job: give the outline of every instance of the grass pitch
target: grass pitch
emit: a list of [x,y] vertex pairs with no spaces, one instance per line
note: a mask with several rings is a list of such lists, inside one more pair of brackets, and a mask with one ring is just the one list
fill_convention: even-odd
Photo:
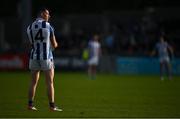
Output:
[[180,117],[180,76],[174,76],[172,80],[165,79],[164,81],[160,81],[159,76],[151,75],[126,75],[104,74],[98,74],[97,79],[93,80],[88,79],[85,73],[74,72],[55,72],[55,96],[56,104],[63,109],[63,112],[50,112],[48,106],[48,100],[46,92],[46,86],[44,78],[43,73],[41,73],[41,77],[38,85],[35,100],[35,104],[39,111],[33,112],[27,110],[27,96],[28,88],[30,80],[30,76],[29,72],[0,72],[0,80],[1,84],[0,89],[0,118],[9,117],[23,118],[48,117],[52,118],[57,117],[62,117],[66,118],[77,117],[79,118],[84,117],[88,117],[92,118],[94,117],[109,118],[118,117],[124,118],[128,117],[141,118],[141,117],[146,118],[169,118]]

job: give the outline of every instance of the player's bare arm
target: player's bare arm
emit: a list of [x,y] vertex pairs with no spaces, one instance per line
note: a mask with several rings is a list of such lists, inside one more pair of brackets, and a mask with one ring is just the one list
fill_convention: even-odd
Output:
[[174,51],[172,47],[170,46],[168,47],[171,54],[173,55],[174,53]]
[[58,44],[54,35],[50,38],[52,46],[54,49],[58,47]]

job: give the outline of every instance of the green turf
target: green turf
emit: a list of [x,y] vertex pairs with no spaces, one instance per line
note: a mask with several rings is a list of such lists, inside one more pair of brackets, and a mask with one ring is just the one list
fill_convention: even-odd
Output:
[[84,73],[66,73],[56,72],[55,77],[55,96],[56,102],[58,106],[62,107],[63,112],[50,112],[48,108],[48,100],[47,98],[44,77],[41,77],[39,84],[37,88],[37,93],[35,98],[36,106],[39,110],[37,112],[27,111],[27,96],[29,81],[30,81],[29,72],[0,72],[0,80],[1,84],[0,89],[0,117],[52,117],[117,117],[164,117],[180,117],[180,77],[176,76],[172,80],[168,80],[160,81],[159,76],[137,75],[125,75],[103,74],[99,74],[96,80],[89,80]]

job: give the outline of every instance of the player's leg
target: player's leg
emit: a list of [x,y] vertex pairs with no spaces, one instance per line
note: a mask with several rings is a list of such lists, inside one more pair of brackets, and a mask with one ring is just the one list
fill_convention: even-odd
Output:
[[98,66],[94,65],[92,67],[92,79],[95,79],[96,77],[96,69],[97,71],[96,67]]
[[54,86],[54,63],[52,59],[50,60],[42,61],[41,64],[43,72],[44,70],[46,80],[47,90],[48,97],[49,101],[50,110],[53,111],[62,111],[62,109],[59,109],[59,108],[55,106],[55,101]]
[[45,72],[46,82],[47,88],[48,98],[50,103],[54,103],[54,80],[53,82],[54,78],[54,70],[52,67],[52,69],[44,71]]
[[46,83],[47,87],[47,93],[49,101],[50,109],[53,111],[61,111],[63,110],[59,109],[56,107],[54,101],[55,103],[54,98],[54,63],[52,59],[48,59],[50,60],[44,60],[40,62],[41,66],[41,68],[45,74]]
[[164,66],[164,62],[162,60],[160,63],[160,76],[161,80],[164,80],[163,73]]
[[94,60],[93,65],[93,79],[97,78],[96,77],[98,64],[99,62],[97,56]]
[[41,71],[36,70],[32,70],[31,73],[32,80],[31,81],[29,89],[28,98],[28,108],[34,110],[36,110],[34,106],[33,107],[34,96],[35,98],[36,88],[38,83],[40,72]]
[[171,65],[169,61],[167,61],[166,64],[166,68],[169,80],[170,79],[171,81],[172,77],[172,69]]
[[92,65],[90,63],[88,66],[88,76],[91,80],[92,74]]
[[93,58],[91,58],[90,60],[89,58],[88,65],[88,76],[91,80],[92,79],[93,71]]
[[44,71],[45,73],[47,88],[48,97],[49,101],[49,104],[51,111],[62,111],[62,109],[59,109],[58,106],[57,108],[55,104],[55,100],[54,96],[55,98],[54,94],[55,96],[54,91],[55,93],[54,88],[54,68],[49,69],[51,70],[46,70]]
[[38,82],[40,74],[40,70],[38,69],[40,69],[40,65],[38,60],[34,60],[30,59],[29,64],[29,68],[31,71],[31,80],[29,88],[28,97],[28,109],[33,110],[38,110],[33,106],[34,96],[35,98],[36,89]]
[[98,60],[97,57],[93,57],[89,62],[89,69],[88,73],[91,79],[95,79],[96,77],[96,72],[97,68],[96,70],[98,64]]

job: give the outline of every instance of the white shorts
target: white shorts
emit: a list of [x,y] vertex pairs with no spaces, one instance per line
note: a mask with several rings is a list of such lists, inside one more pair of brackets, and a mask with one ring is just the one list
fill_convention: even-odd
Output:
[[98,65],[98,58],[96,57],[94,57],[88,60],[88,65]]
[[159,59],[160,63],[165,62],[169,62],[170,61],[169,57],[160,57]]
[[30,59],[29,64],[29,69],[32,70],[49,70],[53,68],[54,68],[54,61],[52,59],[46,60],[34,60]]

